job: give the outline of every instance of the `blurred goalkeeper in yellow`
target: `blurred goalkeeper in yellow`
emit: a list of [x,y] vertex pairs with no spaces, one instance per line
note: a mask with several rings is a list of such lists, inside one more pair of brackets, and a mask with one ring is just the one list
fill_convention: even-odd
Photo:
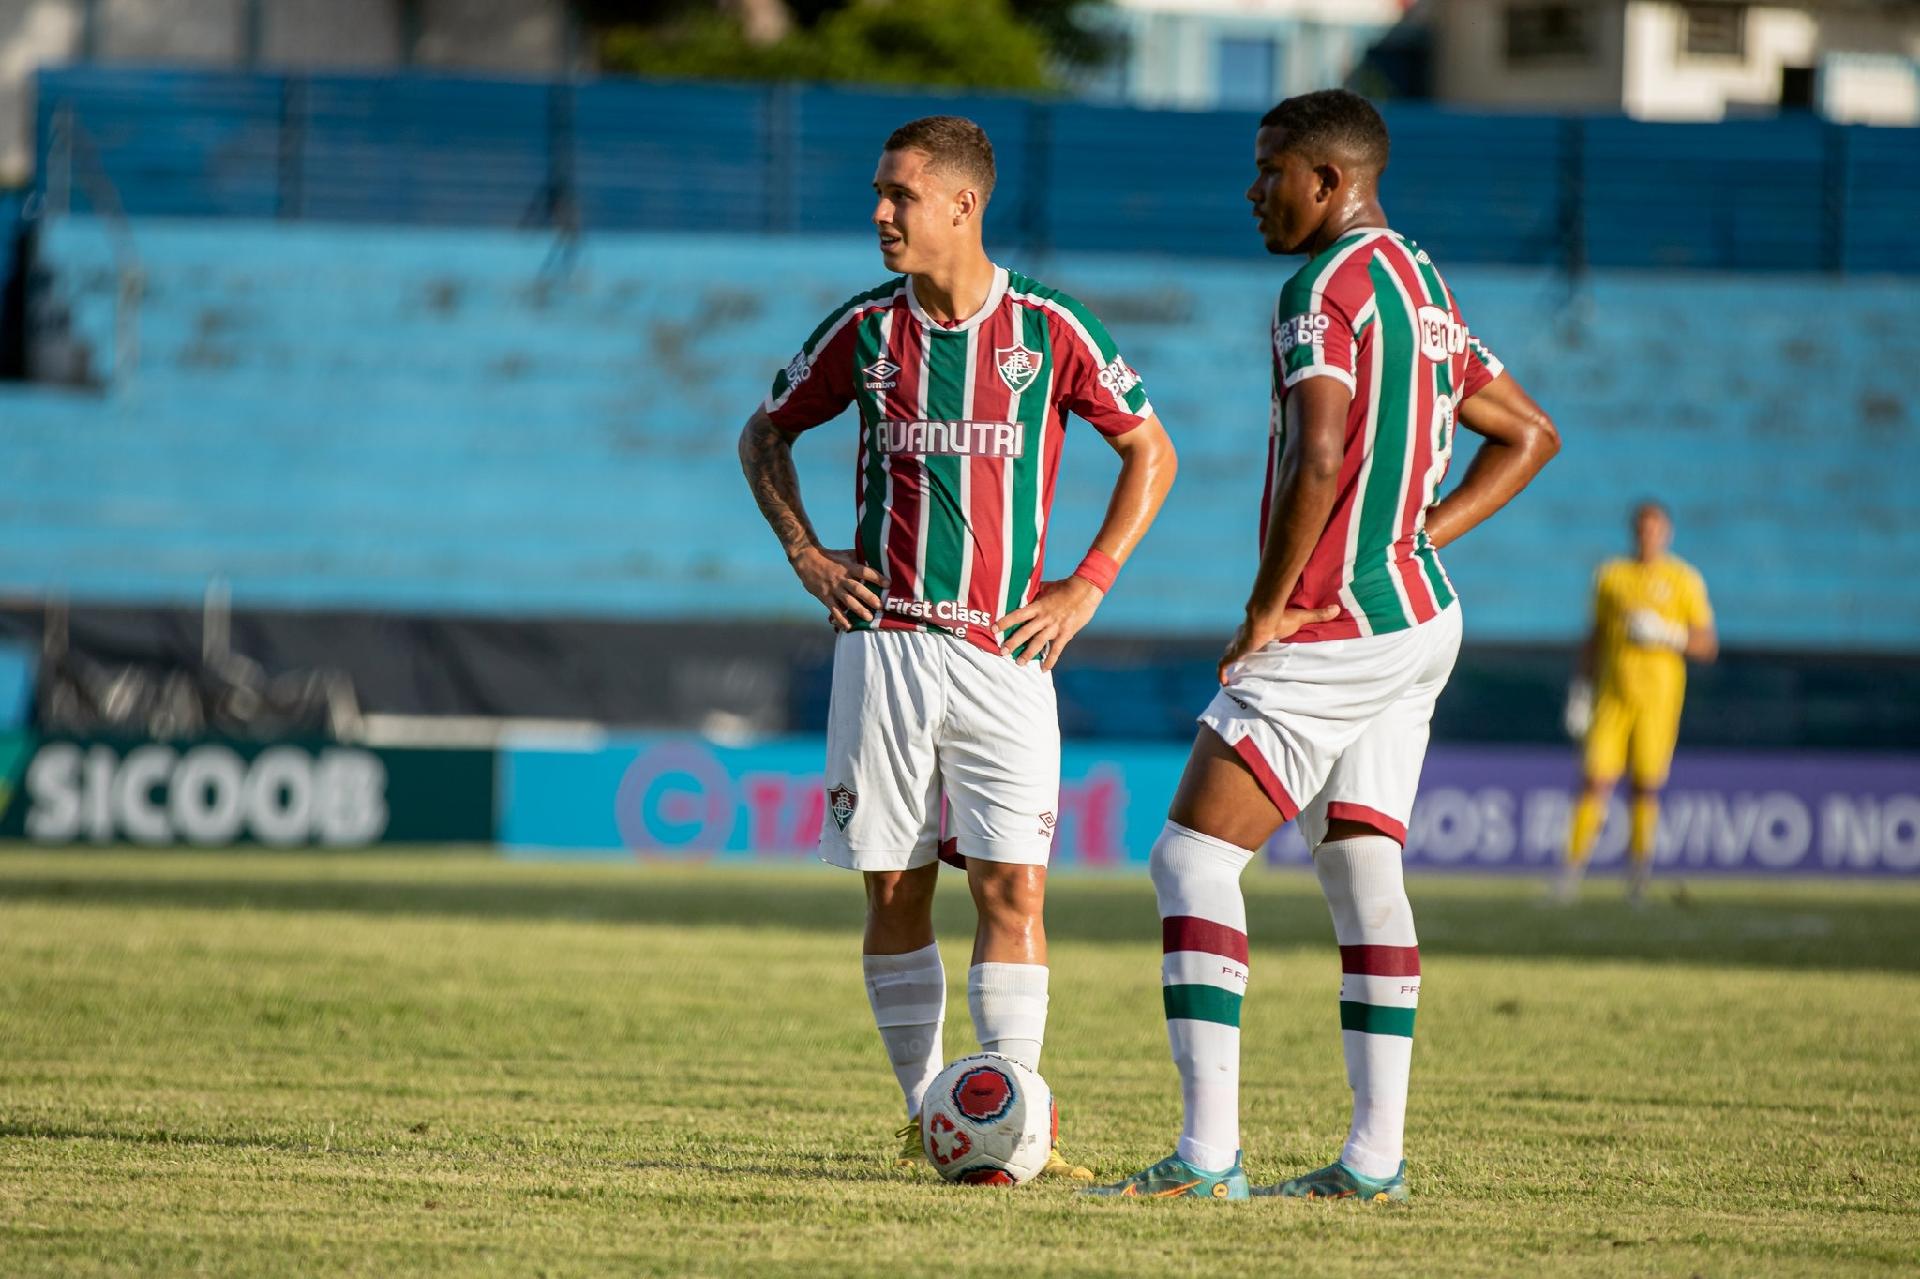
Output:
[[1665,784],[1675,746],[1685,692],[1686,660],[1713,662],[1719,648],[1704,582],[1694,567],[1668,552],[1674,530],[1667,510],[1655,501],[1639,503],[1633,512],[1634,556],[1607,560],[1595,574],[1591,624],[1568,699],[1567,727],[1571,736],[1584,742],[1584,786],[1572,813],[1565,870],[1557,892],[1563,901],[1575,897],[1592,848],[1601,830],[1613,788],[1626,772],[1632,793],[1629,851],[1631,866],[1629,897],[1642,899],[1652,868],[1661,789]]

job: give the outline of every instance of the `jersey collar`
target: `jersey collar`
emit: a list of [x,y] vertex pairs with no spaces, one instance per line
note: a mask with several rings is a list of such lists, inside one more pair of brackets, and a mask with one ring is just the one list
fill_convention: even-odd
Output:
[[906,292],[910,311],[914,318],[930,332],[955,334],[969,332],[978,327],[998,309],[1008,289],[1008,273],[1005,268],[996,265],[992,284],[984,302],[975,313],[959,324],[948,326],[930,317],[923,309],[914,291],[912,276],[907,277]]

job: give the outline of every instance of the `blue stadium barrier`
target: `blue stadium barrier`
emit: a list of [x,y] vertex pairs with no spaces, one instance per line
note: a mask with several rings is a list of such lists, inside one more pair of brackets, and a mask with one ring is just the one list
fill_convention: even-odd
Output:
[[[888,130],[914,115],[946,110],[975,116],[995,140],[1000,175],[995,224],[999,246],[1257,259],[1239,198],[1251,175],[1252,113],[1157,111],[999,96],[620,80],[547,83],[419,74],[399,76],[294,75],[85,66],[42,71],[37,94],[40,181],[53,171],[65,120],[90,144],[128,211],[137,216],[219,216],[502,227],[581,224],[593,230],[844,232],[865,222],[872,162]],[[1385,190],[1389,205],[1444,261],[1571,269],[1618,267],[1760,271],[1920,273],[1920,239],[1908,231],[1920,189],[1920,130],[1828,125],[1808,116],[1702,125],[1640,123],[1619,118],[1487,115],[1393,102],[1383,108],[1396,142]]]
[[[546,233],[146,219],[132,229],[147,278],[138,371],[108,392],[0,389],[10,464],[0,482],[0,592],[64,591],[79,599],[190,603],[213,575],[231,579],[237,604],[624,616],[811,617],[740,480],[733,448],[739,425],[821,314],[882,274],[865,237],[626,234],[588,237],[569,258]],[[1451,265],[1440,258],[1471,322],[1562,424],[1566,452],[1513,509],[1446,555],[1478,640],[1567,640],[1581,628],[1591,565],[1623,546],[1628,503],[1651,493],[1676,509],[1680,551],[1706,573],[1728,641],[1746,646],[1910,650],[1920,631],[1920,583],[1896,567],[1920,558],[1915,370],[1920,368],[1920,293],[1902,281],[1597,271],[1576,293],[1553,271]],[[1254,528],[1266,439],[1268,312],[1289,267],[1074,252],[1008,260],[1082,297],[1107,319],[1182,448],[1182,476],[1163,518],[1102,614],[1108,628],[1222,634],[1234,622],[1255,562]],[[43,258],[86,343],[104,353],[114,341],[115,273],[103,225],[72,217],[47,224]],[[1077,559],[1100,519],[1115,463],[1094,432],[1073,433],[1050,544],[1055,572]],[[827,538],[850,538],[851,419],[806,436],[797,450],[811,510]]]

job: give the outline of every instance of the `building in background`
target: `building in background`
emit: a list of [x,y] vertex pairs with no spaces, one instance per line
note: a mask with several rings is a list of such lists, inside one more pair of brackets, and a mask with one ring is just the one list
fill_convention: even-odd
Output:
[[455,68],[527,75],[554,75],[578,63],[580,44],[571,6],[563,0],[0,0],[0,186],[19,185],[29,177],[33,118],[32,77],[37,67],[76,62],[142,65],[385,71],[406,67]]
[[1116,35],[1116,59],[1082,84],[1087,97],[1139,106],[1196,109],[1263,110],[1287,95],[1344,84],[1374,43],[1389,33],[1402,18],[1411,0],[1117,0],[1102,19]]
[[1752,4],[1718,0],[1428,0],[1412,19],[1430,26],[1435,97],[1466,106],[1622,111],[1639,119],[1708,121],[1784,111],[1812,111],[1838,122],[1906,125],[1920,123],[1920,5],[1904,0],[1803,0],[1799,3]]

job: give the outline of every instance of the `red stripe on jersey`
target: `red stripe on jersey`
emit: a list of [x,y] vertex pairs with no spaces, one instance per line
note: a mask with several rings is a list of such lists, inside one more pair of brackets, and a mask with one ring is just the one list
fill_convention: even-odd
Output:
[[[972,535],[971,564],[966,606],[996,618],[1005,611],[1001,577],[1006,556],[1012,552],[1005,539],[1006,480],[1013,458],[977,457],[969,459],[969,523]],[[1002,306],[974,334],[976,374],[973,387],[973,419],[979,421],[1011,421],[1012,388],[999,373],[995,351],[1018,345],[1015,326],[1018,309]]]
[[1327,804],[1327,816],[1329,820],[1344,820],[1356,822],[1369,826],[1405,846],[1407,832],[1405,824],[1376,809],[1358,804],[1334,801]]
[[[895,454],[887,462],[892,488],[892,506],[885,534],[889,594],[911,599],[921,593],[917,573],[921,505],[925,499],[925,479],[922,461],[913,455]],[[920,418],[919,396],[925,374],[923,340],[919,326],[915,324],[905,298],[894,304],[887,354],[899,368],[895,387],[884,395],[887,415],[903,420]]]
[[[1432,426],[1436,405],[1433,365],[1417,352],[1413,363],[1412,416],[1408,424],[1407,477],[1405,497],[1396,519],[1395,541],[1389,550],[1416,622],[1424,623],[1438,614],[1438,603],[1414,553],[1415,529],[1425,501],[1425,476],[1433,461],[1434,450]],[[1419,333],[1418,308],[1427,304],[1420,271],[1403,244],[1389,237],[1380,242],[1380,256],[1401,283],[1416,314],[1414,332]]]
[[1047,400],[1040,441],[1042,468],[1039,480],[1042,511],[1047,514],[1038,533],[1035,562],[1023,598],[1031,600],[1043,582],[1047,538],[1051,530],[1050,517],[1065,437],[1066,424],[1054,379],[1068,372],[1072,359],[1087,358],[1083,339],[1056,311],[1043,308],[1053,354],[1047,385],[1030,389],[1043,391]]
[[1419,952],[1417,947],[1401,947],[1378,945],[1344,945],[1339,947],[1343,974],[1382,976],[1420,976]]
[[1179,915],[1163,918],[1163,952],[1197,951],[1222,956],[1246,964],[1249,960],[1248,941],[1246,935],[1223,924],[1195,916]]

